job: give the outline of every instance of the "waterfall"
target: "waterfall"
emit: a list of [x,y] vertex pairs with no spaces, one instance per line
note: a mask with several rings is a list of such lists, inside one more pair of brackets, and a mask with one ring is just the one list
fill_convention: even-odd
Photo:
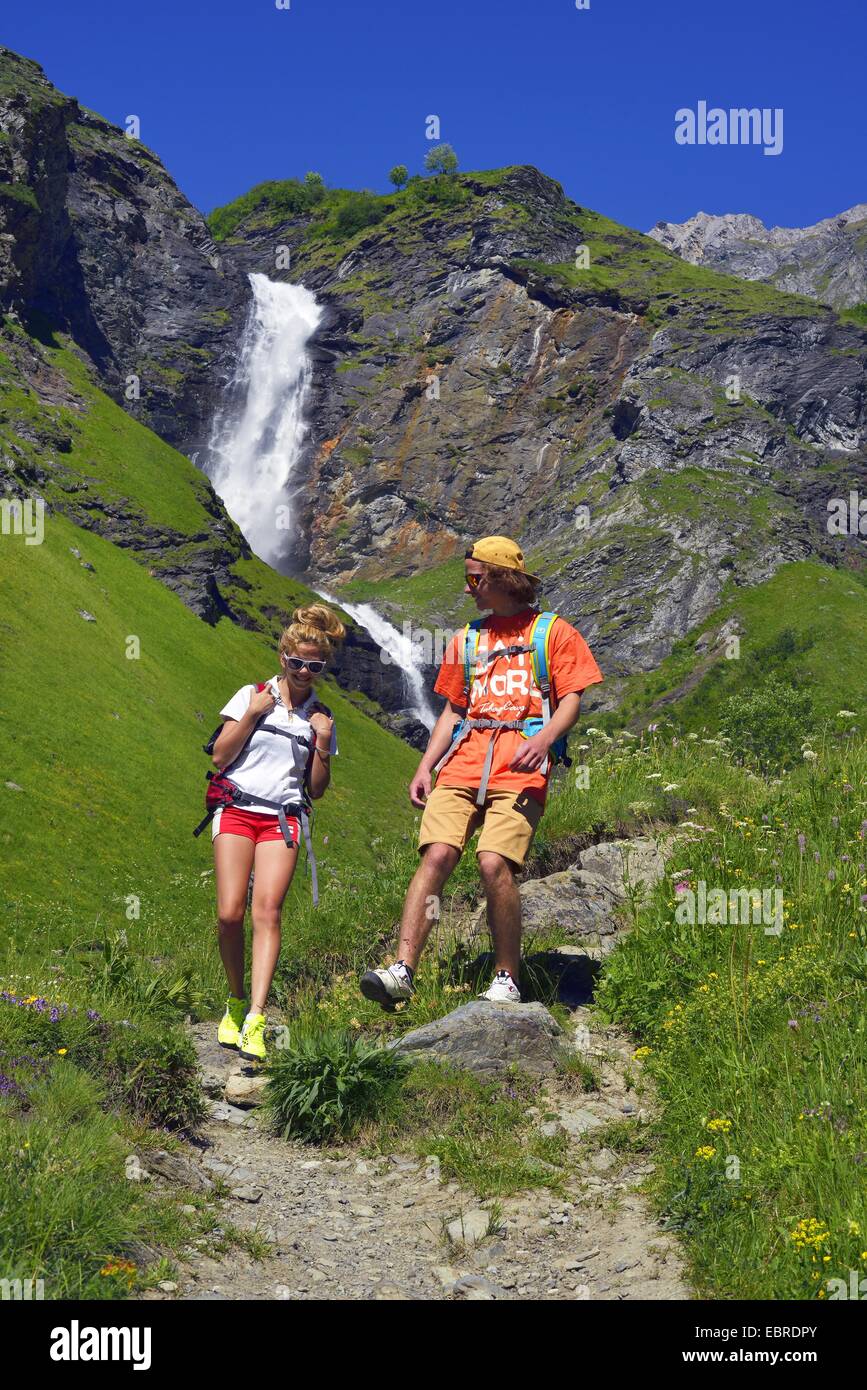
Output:
[[401,669],[407,698],[407,707],[413,716],[431,730],[436,722],[437,716],[429,701],[416,649],[410,637],[401,632],[390,623],[369,604],[353,604],[319,589],[320,597],[340,607],[369,632],[374,641],[387,655],[392,663]]
[[286,558],[291,538],[291,497],[287,489],[307,432],[303,411],[312,373],[306,346],[320,321],[323,312],[314,295],[302,285],[269,280],[264,274],[254,273],[249,276],[253,297],[234,376],[228,387],[228,404],[214,416],[205,469],[227,509],[258,556],[277,568]]
[[[272,281],[258,272],[249,275],[253,298],[241,344],[237,368],[227,390],[227,404],[216,413],[212,426],[205,469],[230,516],[238,525],[256,555],[277,569],[285,565],[292,544],[291,486],[307,430],[304,411],[312,374],[307,345],[320,322],[323,312],[314,295],[302,285]],[[352,605],[320,591],[321,597],[343,608],[369,632],[374,641],[402,671],[408,710],[430,730],[437,718],[428,698],[416,650],[411,640],[391,625],[369,604]]]

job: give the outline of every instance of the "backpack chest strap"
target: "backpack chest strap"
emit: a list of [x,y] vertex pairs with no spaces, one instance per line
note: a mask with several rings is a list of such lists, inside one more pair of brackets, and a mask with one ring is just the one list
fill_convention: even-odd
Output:
[[446,752],[436,765],[434,771],[438,772],[456,751],[474,729],[489,730],[490,734],[480,781],[475,800],[477,805],[483,805],[487,790],[492,764],[494,745],[497,734],[507,729],[519,730],[523,728],[525,720],[504,720],[467,718],[462,721],[459,732]]

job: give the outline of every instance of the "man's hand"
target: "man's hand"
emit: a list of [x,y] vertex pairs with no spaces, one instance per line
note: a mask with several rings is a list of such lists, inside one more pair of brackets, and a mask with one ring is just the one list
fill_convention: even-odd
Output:
[[521,742],[521,746],[517,749],[509,764],[510,770],[525,772],[531,772],[540,768],[550,750],[550,740],[544,730]]
[[412,804],[417,807],[424,807],[427,797],[431,794],[432,782],[431,771],[419,768],[412,780],[409,787],[409,794]]

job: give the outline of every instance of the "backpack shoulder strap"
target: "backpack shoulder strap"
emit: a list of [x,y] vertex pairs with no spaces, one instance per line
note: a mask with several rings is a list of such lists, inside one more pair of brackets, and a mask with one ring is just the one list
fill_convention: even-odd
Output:
[[531,659],[534,677],[542,695],[543,719],[546,723],[550,717],[552,706],[552,690],[550,674],[550,636],[553,623],[559,615],[551,610],[538,614],[533,623],[530,638],[532,649]]
[[463,656],[465,700],[469,704],[469,697],[479,645],[480,629],[484,620],[480,617],[467,623],[463,633]]

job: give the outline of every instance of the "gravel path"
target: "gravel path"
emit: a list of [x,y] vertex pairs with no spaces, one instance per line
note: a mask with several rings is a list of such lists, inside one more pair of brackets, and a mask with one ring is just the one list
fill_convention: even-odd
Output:
[[[639,1190],[652,1166],[639,1155],[614,1152],[593,1141],[594,1130],[612,1120],[639,1122],[647,1114],[623,1080],[632,1045],[614,1029],[588,1032],[588,1010],[577,1009],[573,1023],[601,1078],[601,1091],[580,1096],[558,1092],[555,1083],[547,1085],[552,1107],[578,1146],[576,1172],[567,1182],[566,1200],[543,1189],[500,1199],[500,1228],[489,1234],[490,1208],[454,1182],[441,1182],[436,1164],[395,1153],[379,1160],[361,1159],[348,1147],[336,1157],[320,1157],[306,1145],[274,1139],[263,1132],[255,1113],[212,1099],[212,1115],[201,1131],[201,1151],[187,1150],[200,1172],[223,1177],[232,1192],[218,1204],[226,1222],[257,1231],[271,1243],[271,1253],[259,1261],[236,1249],[218,1259],[191,1245],[185,1253],[175,1289],[149,1291],[144,1298],[201,1299],[689,1299],[676,1241],[657,1226]],[[191,1028],[207,1093],[218,1098],[231,1074],[244,1076],[236,1054],[219,1049],[214,1040],[216,1025],[208,1022]]]

